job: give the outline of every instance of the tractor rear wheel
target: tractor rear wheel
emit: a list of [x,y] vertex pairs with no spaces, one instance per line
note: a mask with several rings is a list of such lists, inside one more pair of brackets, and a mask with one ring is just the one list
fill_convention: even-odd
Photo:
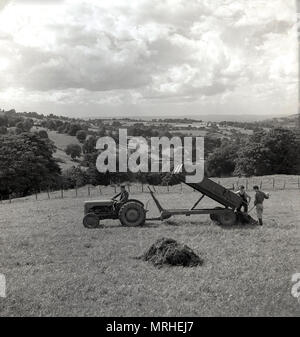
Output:
[[236,213],[233,213],[235,212],[231,210],[227,210],[223,212],[218,216],[218,221],[219,221],[221,225],[227,226],[231,226],[235,224],[237,219]]
[[84,227],[91,229],[98,228],[99,226],[99,218],[96,214],[92,213],[89,213],[85,215],[83,219],[83,223]]
[[128,202],[121,206],[119,213],[119,219],[121,223],[123,226],[134,227],[143,225],[145,221],[146,213],[144,209],[142,204],[137,202],[131,201],[132,202]]

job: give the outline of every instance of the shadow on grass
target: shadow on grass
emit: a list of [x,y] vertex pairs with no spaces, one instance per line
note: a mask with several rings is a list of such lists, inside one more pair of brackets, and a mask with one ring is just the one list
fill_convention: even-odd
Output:
[[159,227],[160,222],[156,223],[152,222],[147,222],[144,224],[140,226],[123,226],[121,223],[117,222],[116,223],[110,224],[99,224],[101,225],[97,228],[96,228],[97,230],[110,229],[117,229],[124,228],[122,229],[129,228],[134,228],[138,229],[143,228],[155,228]]
[[222,225],[216,222],[214,224],[219,227],[225,230],[247,230],[251,229],[251,230],[262,227],[257,224],[259,223],[255,224],[246,224],[248,223],[243,224],[241,223],[233,225],[227,226]]
[[225,226],[213,221],[208,220],[203,222],[193,221],[182,221],[184,220],[174,221],[169,220],[163,222],[164,225],[177,227],[184,226],[195,226],[199,227],[210,226],[217,226],[223,229],[228,230],[245,230],[254,229],[261,226],[258,226],[258,224],[249,224],[245,223],[245,224],[240,223],[233,225],[229,226]]
[[196,227],[203,226],[210,226],[211,224],[211,222],[209,221],[193,221],[183,220],[181,219],[177,221],[175,219],[174,221],[172,220],[163,221],[163,223],[164,225],[177,227],[184,226],[198,226]]
[[156,228],[160,226],[161,222],[159,221],[155,223],[153,222],[147,222],[143,225],[138,227],[139,228]]

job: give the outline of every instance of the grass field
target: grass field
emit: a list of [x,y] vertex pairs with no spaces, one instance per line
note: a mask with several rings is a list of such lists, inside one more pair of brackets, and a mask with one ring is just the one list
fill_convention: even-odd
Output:
[[60,134],[55,131],[47,131],[48,133],[49,138],[54,142],[57,148],[57,149],[53,156],[59,159],[64,162],[59,162],[59,166],[60,166],[62,170],[64,170],[68,169],[73,166],[78,166],[77,162],[72,161],[70,156],[68,156],[65,152],[65,148],[70,144],[77,144],[81,145],[76,137],[67,135],[68,134]]
[[[272,192],[270,200],[265,203],[265,225],[261,227],[238,226],[225,229],[213,224],[207,216],[177,217],[161,223],[152,222],[141,228],[123,228],[117,221],[105,220],[103,229],[87,230],[82,225],[84,197],[46,200],[21,200],[0,205],[0,239],[1,249],[0,272],[7,277],[7,298],[0,298],[0,316],[72,316],[110,316],[156,316],[163,315],[206,316],[210,315],[231,316],[299,316],[300,306],[295,298],[291,296],[291,275],[299,271],[299,219],[299,190],[281,190]],[[204,259],[204,265],[195,268],[165,267],[159,269],[134,257],[141,255],[155,240],[162,237],[169,237],[188,245]],[[189,207],[199,195],[184,189],[182,193],[162,193],[157,196],[165,207]],[[149,216],[157,215],[152,201],[148,203]],[[149,198],[148,193],[133,195],[146,203]],[[212,202],[204,198],[202,206],[213,206]]]

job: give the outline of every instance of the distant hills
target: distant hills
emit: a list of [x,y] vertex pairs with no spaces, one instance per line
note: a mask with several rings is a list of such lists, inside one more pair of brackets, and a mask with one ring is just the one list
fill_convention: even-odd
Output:
[[[242,114],[238,115],[234,114],[204,114],[202,115],[188,114],[184,115],[184,119],[189,120],[197,122],[201,120],[205,122],[220,122],[224,121],[240,123],[255,123],[264,125],[266,123],[270,126],[295,127],[298,115],[294,114],[286,116],[279,115],[277,116],[264,115],[260,114],[258,115]],[[107,116],[99,114],[100,115],[93,115],[81,117],[74,117],[74,118],[65,116],[45,115],[36,112],[32,113],[27,113],[19,112],[17,114],[25,116],[23,117],[48,118],[58,118],[66,120],[80,121],[86,121],[90,119],[95,120],[112,119],[119,120],[148,121],[155,119],[158,120],[165,120],[170,122],[173,119],[177,121],[183,120],[183,118],[177,115],[168,115],[164,116],[160,115],[142,116]],[[15,114],[17,112],[13,109],[9,111],[0,110],[0,116],[8,113]]]
[[[230,114],[214,114],[200,115],[202,114],[197,115],[193,114],[194,115],[184,115],[185,118],[193,120],[201,120],[207,122],[219,122],[223,121],[242,122],[250,122],[248,123],[270,120],[274,118],[288,118],[284,116],[257,115],[252,115],[242,114],[238,115]],[[175,119],[177,120],[181,118],[177,115],[168,115],[164,116],[160,115],[152,115],[150,116],[111,116],[111,118],[120,119],[126,118],[131,119],[149,120],[156,119]],[[86,120],[90,118],[93,119],[98,119],[107,118],[107,116],[97,115],[98,116],[92,115],[94,116],[82,117]],[[292,116],[287,117],[292,119]],[[294,116],[296,117],[296,115],[292,115]]]

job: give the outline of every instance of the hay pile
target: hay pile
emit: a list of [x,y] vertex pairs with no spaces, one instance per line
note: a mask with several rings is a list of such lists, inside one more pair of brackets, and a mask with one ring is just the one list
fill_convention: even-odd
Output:
[[192,267],[204,264],[203,263],[203,260],[196,254],[188,246],[180,244],[175,240],[167,238],[161,238],[154,243],[140,258],[145,261],[149,261],[156,266],[160,267],[164,265]]

